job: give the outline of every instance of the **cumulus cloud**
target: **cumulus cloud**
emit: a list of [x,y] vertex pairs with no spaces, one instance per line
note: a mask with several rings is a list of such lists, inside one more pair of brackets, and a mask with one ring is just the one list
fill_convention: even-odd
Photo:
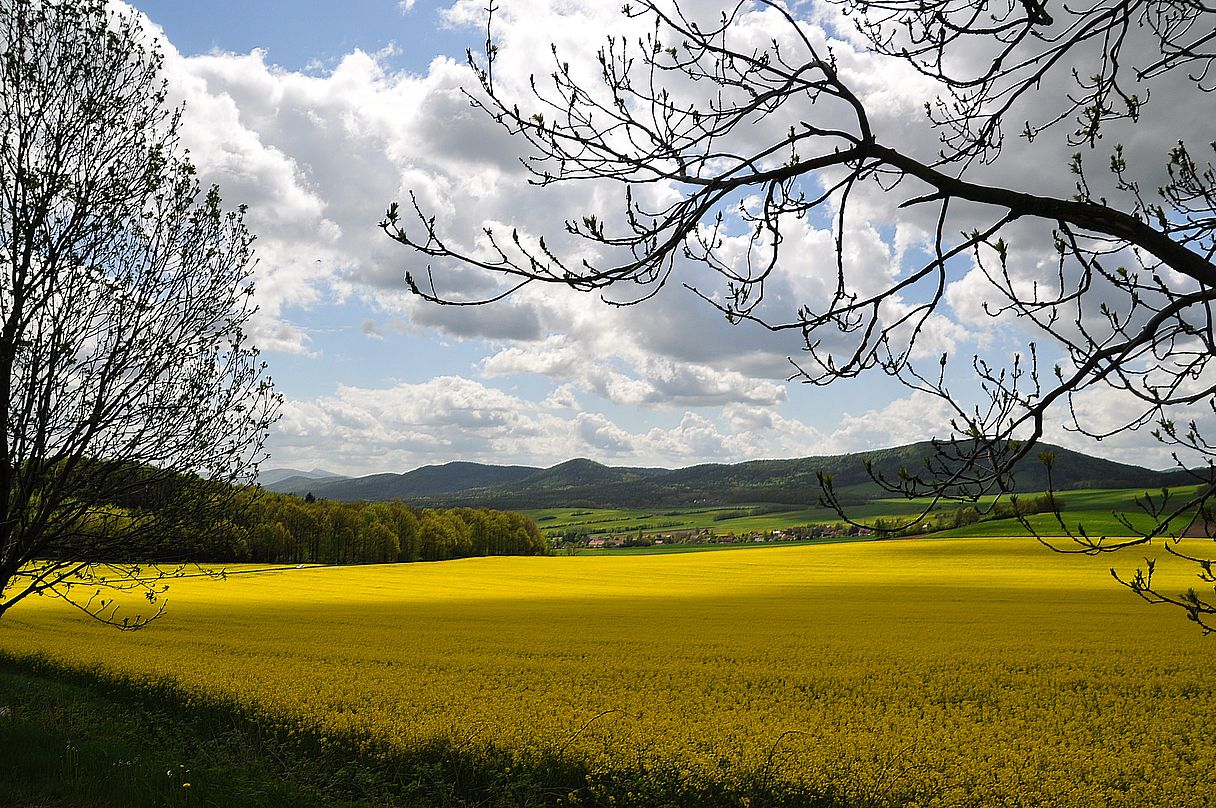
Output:
[[401,383],[382,388],[341,385],[334,394],[289,401],[270,443],[277,463],[306,469],[318,465],[348,474],[399,471],[454,458],[491,463],[522,463],[547,467],[575,456],[588,456],[610,464],[678,467],[706,461],[733,462],[760,458],[793,457],[834,452],[829,441],[815,429],[769,408],[738,404],[727,405],[721,415],[685,412],[670,426],[630,425],[603,412],[583,410],[569,387],[559,385],[548,399],[539,402],[458,376],[441,376],[419,384]]
[[[483,360],[480,369],[489,377],[526,373],[535,373],[566,381],[574,387],[616,404],[643,407],[719,406],[739,402],[771,406],[786,399],[786,391],[782,384],[750,377],[736,371],[718,370],[712,366],[648,355],[638,350],[636,345],[626,340],[615,346],[606,345],[593,358],[588,356],[584,345],[566,336],[556,336],[534,345],[507,347]],[[605,360],[616,360],[616,366]]]
[[518,462],[548,466],[581,454],[612,463],[678,466],[709,458],[731,461],[763,456],[800,454],[805,447],[796,442],[787,443],[790,424],[778,419],[756,424],[745,434],[705,416],[685,412],[676,426],[629,429],[604,414],[580,410],[570,390],[558,387],[549,401],[536,402],[465,378],[444,375],[419,384],[402,383],[386,388],[342,386],[332,395],[288,402],[271,442],[277,463],[302,467],[320,465],[353,475],[386,470],[403,471],[446,457],[495,463]]
[[[774,332],[750,322],[732,327],[718,310],[681,288],[685,283],[715,301],[724,295],[723,278],[702,266],[678,261],[664,290],[641,305],[618,307],[559,287],[534,285],[488,307],[437,307],[406,294],[404,273],[461,301],[492,297],[504,288],[502,278],[470,267],[433,262],[390,241],[376,226],[389,202],[417,203],[450,246],[493,261],[487,227],[505,244],[515,232],[527,244],[545,243],[577,263],[607,258],[564,234],[563,220],[592,213],[620,222],[622,188],[589,182],[531,188],[519,163],[522,145],[469,103],[473,77],[459,60],[438,56],[420,74],[390,70],[388,53],[350,52],[324,71],[301,73],[281,69],[261,51],[184,56],[166,46],[166,73],[174,97],[186,103],[182,133],[205,183],[218,182],[229,204],[249,204],[248,222],[259,238],[257,342],[269,350],[319,356],[327,347],[307,312],[322,303],[356,299],[375,316],[357,315],[367,338],[452,338],[483,346],[476,379],[447,376],[427,383],[380,389],[351,385],[288,406],[277,444],[290,457],[309,453],[308,441],[327,450],[313,462],[357,468],[399,468],[430,458],[562,460],[578,449],[635,462],[661,464],[704,458],[729,460],[874,448],[942,433],[950,414],[938,401],[912,396],[846,416],[835,426],[792,416],[784,381],[803,348],[797,330]],[[599,70],[593,48],[608,32],[645,33],[644,23],[624,21],[618,4],[576,0],[514,0],[496,12],[496,85],[509,97],[527,98],[530,74],[546,75],[551,45],[593,84]],[[870,56],[833,4],[809,4],[815,23],[805,29],[816,48],[831,48],[841,74],[867,104],[877,136],[928,159],[941,147],[922,110],[937,88],[902,62]],[[890,194],[875,185],[860,185],[852,195],[844,245],[845,282],[861,295],[873,293],[928,261],[937,212],[933,205],[896,206],[920,191],[909,181]],[[820,215],[786,221],[780,255],[755,314],[772,324],[790,323],[801,306],[821,311],[837,288],[835,201]],[[993,321],[983,306],[1001,298],[981,268],[965,256],[950,264],[944,305],[924,324],[913,357],[925,361],[1032,338],[1020,325]],[[1000,162],[976,169],[986,180],[1045,193],[1072,194],[1068,145],[1054,135],[1031,144],[1011,139]],[[1162,163],[1153,146],[1207,130],[1209,122],[1193,105],[1143,122],[1133,143],[1145,188]],[[1051,276],[1053,256],[1042,226],[1020,223],[1011,230],[1018,252],[1009,269],[1019,289]],[[775,12],[743,13],[735,44],[765,47],[773,36],[789,39]],[[446,25],[468,31],[470,45],[481,46],[485,21],[484,0],[458,0],[441,12]],[[763,126],[742,128],[721,145],[755,146],[809,110],[791,107]],[[669,426],[624,425],[582,408],[600,404],[650,413]],[[746,272],[748,239],[735,219],[720,252],[728,267]],[[492,384],[512,376],[531,376],[552,386],[537,400],[506,394]],[[980,226],[995,214],[984,207],[960,205],[950,211],[949,233]],[[935,278],[891,301],[883,316],[898,317],[934,294]],[[855,346],[849,334],[823,333],[822,350],[839,355]],[[637,191],[650,205],[678,190],[659,184]],[[609,289],[609,299],[624,303],[649,289]],[[717,15],[716,3],[689,2],[692,14]],[[706,86],[688,83],[672,91],[705,95]]]
[[628,453],[634,445],[630,435],[622,429],[609,421],[601,414],[581,413],[574,418],[575,432],[585,446],[592,448],[598,456],[612,457]]
[[549,409],[566,410],[580,410],[580,405],[576,391],[571,384],[562,384],[555,388],[551,394],[543,400],[543,406]]
[[[587,456],[612,465],[639,465],[675,468],[705,462],[735,463],[746,460],[845,454],[949,436],[948,425],[952,412],[941,400],[918,392],[875,407],[846,414],[832,430],[820,430],[775,408],[735,403],[708,414],[685,411],[672,426],[629,426],[605,413],[583,410],[569,386],[558,386],[547,399],[538,402],[468,379],[447,375],[418,384],[401,383],[387,388],[341,387],[332,395],[288,402],[271,444],[277,463],[308,469],[318,465],[351,474],[406,470],[456,457],[474,461],[549,466],[576,456]],[[1118,435],[1103,442],[1103,455],[1125,462],[1165,469],[1173,464],[1168,447],[1148,443],[1144,432]],[[1096,389],[1077,400],[1088,429],[1106,428],[1136,414],[1129,399]],[[1049,424],[1044,439],[1086,452],[1092,450],[1092,440],[1076,434],[1059,416]],[[1200,428],[1216,435],[1216,415],[1199,413]]]
[[[615,212],[621,203],[620,187],[570,186],[540,190],[527,187],[518,160],[520,145],[469,103],[472,74],[452,58],[435,58],[424,75],[390,72],[381,54],[352,51],[325,74],[307,75],[277,68],[262,51],[182,57],[169,48],[167,69],[173,91],[186,102],[185,137],[206,181],[218,181],[231,201],[250,204],[249,224],[259,233],[259,295],[270,348],[308,351],[305,327],[281,320],[284,309],[305,309],[327,299],[359,296],[422,329],[464,338],[526,343],[559,332],[580,345],[586,364],[603,357],[625,367],[623,378],[604,367],[596,384],[616,400],[658,405],[668,393],[673,407],[776,398],[772,385],[790,372],[786,357],[799,348],[787,338],[755,327],[730,328],[715,310],[677,288],[642,307],[615,309],[552,290],[519,296],[505,304],[480,309],[434,308],[404,294],[403,275],[409,270],[425,284],[429,277],[426,261],[390,242],[375,228],[388,202],[414,200],[438,221],[451,245],[482,255],[489,246],[483,228],[561,241],[560,219],[586,211]],[[552,41],[574,61],[595,68],[585,44],[626,23],[617,8],[595,3],[554,4],[536,1],[505,6],[495,24],[502,48],[495,80],[521,91]],[[822,298],[830,284],[832,233],[806,223],[790,230],[787,264],[768,289],[772,317],[788,318],[799,305]],[[501,288],[493,276],[464,266],[435,267],[441,293],[462,299],[491,296]],[[868,269],[857,277],[860,285],[893,273],[893,247],[871,229],[850,247],[852,260]],[[469,27],[471,40],[484,23],[484,4],[459,1],[443,12],[448,25]],[[744,36],[765,40],[771,20],[747,17]],[[713,294],[720,280],[692,275],[686,279]],[[679,371],[659,360],[697,366]],[[603,345],[621,346],[605,354]]]
[[442,457],[490,460],[518,452],[520,444],[532,445],[534,454],[543,455],[555,449],[547,441],[548,423],[525,401],[461,377],[442,376],[423,384],[401,384],[382,390],[341,385],[334,395],[287,402],[273,439],[277,459],[284,462],[328,462],[334,470],[368,473],[373,470],[405,470],[425,463],[427,458]]
[[438,306],[412,308],[411,322],[418,326],[431,327],[439,331],[467,338],[478,337],[492,340],[528,342],[541,339],[546,332],[539,313],[535,308],[504,301],[501,305],[473,308],[461,308],[450,311]]
[[832,453],[848,453],[900,445],[935,438],[949,438],[949,422],[955,412],[939,398],[921,393],[914,393],[910,396],[893,400],[881,407],[844,415],[835,430],[826,437],[825,444],[831,447]]
[[[1183,467],[1194,468],[1206,466],[1209,459],[1199,451],[1165,442],[1151,435],[1155,431],[1166,434],[1160,427],[1161,418],[1173,421],[1180,438],[1193,427],[1202,439],[1210,442],[1216,439],[1216,412],[1208,402],[1177,406],[1158,412],[1149,410],[1142,401],[1124,390],[1115,389],[1103,384],[1098,384],[1073,395],[1070,409],[1055,411],[1045,426],[1045,439],[1074,450],[1091,453],[1126,463],[1160,469]],[[1180,389],[1185,393],[1209,389],[1213,381],[1211,372],[1206,377],[1184,381]],[[1102,436],[1096,444],[1093,435]]]

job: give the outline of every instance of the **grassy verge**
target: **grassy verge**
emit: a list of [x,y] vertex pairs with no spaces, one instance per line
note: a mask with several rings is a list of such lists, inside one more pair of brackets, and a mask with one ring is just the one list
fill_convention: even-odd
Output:
[[182,698],[170,688],[111,678],[101,672],[62,668],[41,658],[15,658],[0,654],[0,806],[61,807],[92,806],[256,806],[261,807],[360,806],[479,806],[509,808],[528,806],[680,806],[814,808],[847,808],[848,803],[834,796],[773,783],[765,770],[730,782],[689,780],[674,769],[657,768],[592,772],[577,762],[553,754],[522,760],[502,749],[434,742],[413,751],[385,750],[366,738],[334,738],[280,730],[229,705]]

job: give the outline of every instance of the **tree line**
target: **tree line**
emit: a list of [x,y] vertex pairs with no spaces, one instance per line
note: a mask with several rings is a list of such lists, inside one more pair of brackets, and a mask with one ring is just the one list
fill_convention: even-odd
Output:
[[547,542],[532,520],[521,513],[483,508],[417,509],[402,502],[342,502],[251,490],[244,508],[218,527],[217,541],[209,544],[227,557],[218,560],[269,563],[323,563],[330,564],[432,561],[487,555],[534,555],[547,553]]
[[[250,486],[228,493],[229,485],[184,476],[142,485],[124,497],[103,501],[95,499],[71,511],[72,529],[60,526],[64,539],[48,548],[49,557],[76,558],[81,542],[93,545],[105,542],[116,551],[95,560],[111,563],[158,561],[350,564],[431,561],[487,555],[533,555],[547,553],[548,543],[530,518],[517,512],[467,507],[445,509],[413,507],[402,502],[343,502],[270,492]],[[204,524],[183,524],[159,518],[167,503],[181,503],[220,496],[231,499],[233,505],[224,518]],[[128,549],[119,539],[134,528],[146,532],[159,528],[157,544]],[[128,477],[144,477],[145,468],[127,468]]]

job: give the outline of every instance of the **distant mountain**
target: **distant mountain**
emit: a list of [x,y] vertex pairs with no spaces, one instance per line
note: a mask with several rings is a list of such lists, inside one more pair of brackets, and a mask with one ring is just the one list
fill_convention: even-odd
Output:
[[262,469],[259,474],[259,481],[264,487],[294,477],[305,479],[337,478],[343,476],[332,472],[317,468],[310,471],[305,471],[289,468]]
[[[354,478],[296,475],[263,485],[270,490],[342,500],[384,501],[398,499],[421,506],[481,505],[514,509],[565,506],[592,507],[648,507],[765,502],[801,505],[817,504],[820,494],[817,472],[831,474],[836,490],[846,501],[861,502],[884,494],[865,471],[867,460],[874,472],[895,480],[902,466],[915,475],[933,450],[927,442],[894,448],[846,455],[752,461],[736,464],[705,464],[679,469],[610,467],[582,457],[546,469],[459,462],[424,467],[402,474],[386,473]],[[1039,450],[1055,452],[1052,480],[1057,490],[1088,488],[1154,488],[1188,482],[1180,472],[1160,472],[1098,458],[1044,444]],[[1047,471],[1034,452],[1014,470],[1018,491],[1041,491],[1047,486]]]
[[606,486],[626,485],[642,481],[654,476],[670,474],[670,470],[617,467],[610,467],[585,458],[579,458],[564,462],[550,468],[537,471],[521,481],[521,486],[530,490],[565,491],[579,491]]
[[456,461],[437,466],[425,466],[404,474],[382,473],[356,478],[320,479],[298,476],[282,479],[272,484],[262,483],[267,490],[302,495],[310,493],[318,497],[350,501],[429,500],[436,497],[462,495],[473,497],[479,491],[510,485],[542,470],[534,467],[486,465],[468,462]]

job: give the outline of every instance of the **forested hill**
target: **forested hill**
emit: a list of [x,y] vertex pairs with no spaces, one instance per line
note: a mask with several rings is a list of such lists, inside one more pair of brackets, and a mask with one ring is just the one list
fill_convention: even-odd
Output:
[[[458,462],[420,468],[404,474],[385,473],[356,478],[291,477],[266,485],[269,490],[348,501],[403,501],[420,505],[481,505],[504,508],[530,508],[569,505],[593,507],[627,507],[754,502],[801,504],[817,502],[820,491],[816,472],[831,474],[838,493],[859,502],[882,494],[866,473],[867,460],[875,472],[895,479],[903,466],[915,474],[932,450],[927,442],[895,448],[847,455],[752,461],[736,464],[707,464],[678,469],[611,467],[586,459],[574,459],[546,469]],[[1182,472],[1160,472],[1107,460],[1044,444],[1039,450],[1056,454],[1051,474],[1056,490],[1087,488],[1155,488],[1189,482]],[[1046,469],[1035,451],[1015,471],[1019,491],[1042,491],[1047,485]]]

